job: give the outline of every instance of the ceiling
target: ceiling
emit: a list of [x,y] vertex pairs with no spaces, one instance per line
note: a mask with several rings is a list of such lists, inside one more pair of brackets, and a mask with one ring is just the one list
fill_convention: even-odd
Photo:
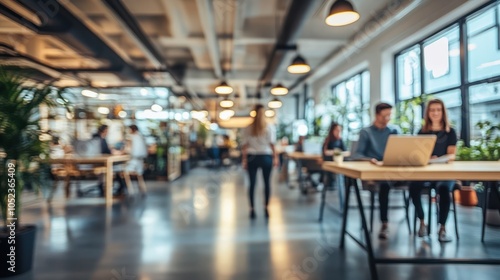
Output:
[[[225,77],[234,90],[239,108],[247,108],[260,88],[264,98],[269,95],[264,83],[283,83],[286,87],[294,84],[300,76],[287,73],[286,68],[298,51],[305,58],[313,69],[344,45],[366,22],[391,1],[387,0],[350,0],[361,15],[361,20],[349,26],[335,28],[325,25],[324,20],[332,0],[307,0],[309,8],[292,15],[293,0],[71,0],[47,1],[54,5],[42,6],[43,1],[29,0],[0,0],[0,63],[36,69],[60,86],[124,87],[136,86],[138,91],[144,86],[168,86],[177,94],[185,94],[200,107],[215,108],[216,96],[213,89]],[[274,51],[282,56],[282,60],[275,61],[276,71],[263,80],[264,72]],[[284,50],[276,46],[279,37],[287,32],[291,33],[286,43],[296,44],[297,50]],[[289,13],[289,20],[303,16],[304,20],[293,25],[285,26]]]

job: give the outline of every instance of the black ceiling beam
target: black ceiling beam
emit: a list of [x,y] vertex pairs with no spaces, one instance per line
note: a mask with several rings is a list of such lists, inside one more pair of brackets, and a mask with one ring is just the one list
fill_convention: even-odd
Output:
[[[91,57],[103,60],[109,62],[108,68],[117,69],[114,73],[126,80],[133,80],[141,82],[146,82],[142,74],[129,64],[101,39],[95,34],[73,14],[57,1],[21,0],[16,1],[37,15],[38,15],[42,23],[41,26],[26,24],[27,20],[20,17],[8,17],[17,22],[29,28],[36,33],[46,35],[50,35],[61,40],[76,50],[81,55],[85,57]],[[5,15],[6,11],[0,10],[1,13]]]
[[261,76],[258,91],[260,91],[260,84],[271,83],[273,78],[283,61],[286,53],[284,50],[284,46],[294,46],[305,24],[313,15],[317,7],[321,4],[322,0],[294,0],[291,4],[285,19],[282,25],[282,29],[277,41],[270,56],[267,61],[267,64]]
[[162,72],[168,72],[172,77],[178,85],[182,85],[182,72],[177,72],[172,69],[166,65],[165,59],[149,39],[135,18],[122,2],[121,0],[104,0],[103,2],[110,9],[114,12],[134,35],[143,45],[154,57],[158,61],[162,64],[161,68],[165,67]]

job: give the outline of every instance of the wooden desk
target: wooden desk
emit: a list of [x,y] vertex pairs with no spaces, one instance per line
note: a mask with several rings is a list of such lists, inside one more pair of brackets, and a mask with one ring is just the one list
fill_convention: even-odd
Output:
[[[73,155],[67,155],[62,158],[55,158],[50,160],[50,163],[55,164],[63,164],[65,165],[70,164],[74,165],[81,164],[93,164],[107,167],[106,168],[105,187],[105,201],[107,206],[111,206],[112,202],[113,170],[113,165],[119,163],[124,163],[130,160],[132,158],[128,155],[105,155],[86,157],[79,156]],[[125,176],[129,176],[125,169],[124,172]],[[126,181],[131,182],[126,177]]]
[[[492,264],[496,265],[500,264],[500,259],[430,259],[408,258],[393,258],[387,259],[375,258],[371,242],[371,235],[368,229],[360,195],[361,181],[365,180],[388,181],[404,181],[408,180],[415,181],[444,180],[492,181],[500,181],[500,162],[455,162],[447,164],[433,164],[421,167],[391,167],[377,166],[368,162],[344,162],[340,164],[332,162],[326,162],[322,164],[323,170],[345,175],[346,180],[345,185],[346,191],[346,196],[344,205],[340,248],[343,248],[346,234],[356,241],[368,254],[369,265],[372,279],[378,279],[376,267],[376,263],[394,264],[399,263],[422,264],[434,264],[438,263],[445,264]],[[365,236],[366,244],[364,245],[346,230],[348,209],[348,204],[351,187],[354,187],[359,210],[361,215],[362,225]],[[483,207],[483,224],[482,235],[484,238],[484,222],[486,211]]]

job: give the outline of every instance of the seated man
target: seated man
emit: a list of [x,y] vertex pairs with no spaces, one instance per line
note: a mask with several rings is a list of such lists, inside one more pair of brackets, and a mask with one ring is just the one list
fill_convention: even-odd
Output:
[[[392,112],[392,105],[385,103],[378,103],[375,108],[375,119],[372,125],[361,130],[356,150],[352,158],[355,160],[368,160],[374,162],[382,160],[388,139],[390,134],[398,134],[398,130],[395,128],[387,126],[390,121]],[[388,201],[390,186],[388,182],[378,181],[379,192],[380,217],[382,225],[379,235],[379,239],[387,239],[388,235]]]
[[[95,139],[99,139],[100,141],[101,150],[101,154],[112,154],[112,152],[107,143],[106,138],[106,137],[108,133],[108,126],[106,125],[101,125],[98,129],[97,133],[93,135],[94,140]],[[119,186],[118,195],[121,195],[126,185],[122,177],[120,177],[117,173],[116,179],[119,183]],[[99,192],[101,197],[105,196],[104,195],[104,188],[103,178],[100,178],[100,182],[98,186]]]

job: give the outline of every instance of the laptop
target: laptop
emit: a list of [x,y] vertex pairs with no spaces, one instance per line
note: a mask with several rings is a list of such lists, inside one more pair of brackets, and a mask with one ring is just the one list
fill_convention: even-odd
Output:
[[377,162],[377,165],[384,166],[424,166],[428,164],[430,159],[437,139],[436,135],[418,135],[414,136],[408,135],[390,135],[387,143],[382,162]]

